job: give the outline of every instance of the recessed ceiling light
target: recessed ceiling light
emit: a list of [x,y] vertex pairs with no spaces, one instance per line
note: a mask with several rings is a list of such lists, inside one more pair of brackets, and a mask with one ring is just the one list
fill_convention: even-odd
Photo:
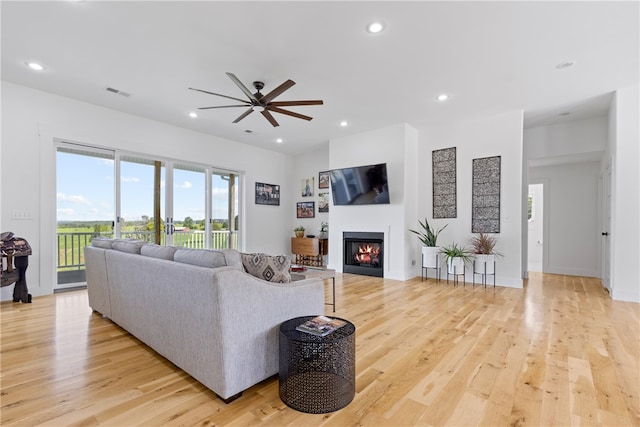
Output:
[[574,62],[568,61],[566,62],[564,62],[557,64],[555,68],[558,69],[563,69],[568,68],[574,65]]
[[280,144],[284,142],[284,139],[282,138],[278,138],[274,141],[279,144]]
[[349,124],[349,122],[345,120],[343,120],[339,122],[339,125],[342,127],[347,127]]
[[449,97],[448,95],[443,93],[443,94],[438,95],[436,98],[438,101],[444,101],[448,99]]
[[191,112],[187,115],[189,115],[189,117],[193,118],[197,118],[198,116],[199,115],[195,112]]
[[44,66],[38,63],[34,62],[27,62],[25,63],[30,69],[38,71],[42,71],[46,68]]
[[374,34],[381,32],[384,28],[384,24],[381,22],[371,22],[373,23],[369,23],[366,27],[367,32]]

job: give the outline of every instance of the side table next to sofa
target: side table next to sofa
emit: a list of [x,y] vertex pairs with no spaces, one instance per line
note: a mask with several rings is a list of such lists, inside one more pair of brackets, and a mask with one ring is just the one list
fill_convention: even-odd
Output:
[[281,400],[288,406],[299,411],[316,414],[334,412],[347,406],[353,399],[355,395],[355,326],[344,318],[345,325],[325,336],[318,336],[296,330],[297,326],[316,316],[305,316],[288,320],[280,325],[279,334],[279,392]]

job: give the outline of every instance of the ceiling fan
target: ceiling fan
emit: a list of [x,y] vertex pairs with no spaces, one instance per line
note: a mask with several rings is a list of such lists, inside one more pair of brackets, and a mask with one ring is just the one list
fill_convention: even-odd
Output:
[[271,112],[282,114],[310,121],[312,117],[301,114],[280,108],[281,107],[313,105],[322,105],[324,101],[320,100],[284,101],[274,101],[272,100],[293,86],[295,82],[289,79],[265,95],[260,92],[264,87],[264,83],[260,81],[252,82],[257,93],[252,93],[234,74],[227,72],[227,76],[236,84],[249,100],[245,100],[204,90],[193,88],[188,89],[230,99],[243,103],[242,104],[204,107],[197,108],[201,110],[221,108],[244,107],[250,107],[232,122],[237,123],[246,117],[254,111],[258,111],[276,128],[279,124],[272,115]]

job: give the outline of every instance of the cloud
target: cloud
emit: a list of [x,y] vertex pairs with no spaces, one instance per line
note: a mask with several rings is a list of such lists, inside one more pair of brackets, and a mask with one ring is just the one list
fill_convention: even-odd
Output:
[[133,182],[137,183],[141,180],[139,178],[135,177],[121,177],[121,182]]
[[60,202],[67,202],[87,205],[91,205],[91,204],[88,199],[81,195],[67,195],[63,193],[59,192],[57,194],[57,200]]
[[176,188],[189,189],[193,186],[191,182],[185,180],[183,184],[176,184],[175,186]]
[[71,208],[58,208],[57,211],[58,217],[62,217],[73,216],[75,212],[75,210]]

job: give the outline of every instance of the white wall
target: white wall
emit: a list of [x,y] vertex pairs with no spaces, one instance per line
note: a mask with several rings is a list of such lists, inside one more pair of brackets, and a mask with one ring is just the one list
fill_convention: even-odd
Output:
[[640,287],[639,283],[640,271],[640,176],[639,168],[640,162],[640,134],[638,117],[640,117],[639,98],[639,86],[617,90],[611,105],[609,118],[610,126],[608,137],[608,150],[605,165],[611,158],[612,172],[612,221],[610,234],[611,250],[610,259],[611,271],[610,282],[613,299],[640,302]]
[[[200,163],[243,172],[244,191],[241,197],[244,202],[243,225],[244,250],[251,252],[289,253],[293,199],[290,191],[281,191],[281,203],[279,207],[254,204],[254,186],[256,181],[285,184],[293,182],[291,172],[292,157],[274,152],[203,134],[28,88],[2,81],[2,114],[1,203],[0,222],[2,231],[11,231],[29,241],[35,251],[29,260],[27,279],[30,293],[37,296],[51,293],[55,279],[55,250],[56,216],[54,152],[53,139],[57,138],[102,147],[106,147]],[[12,209],[33,213],[33,220],[11,220]],[[0,296],[2,300],[11,299],[13,286],[2,288]]]
[[586,162],[529,168],[529,182],[539,182],[546,179],[548,183],[545,188],[548,205],[547,214],[544,219],[547,232],[545,248],[547,252],[544,257],[547,262],[544,272],[549,273],[593,277],[599,277],[599,253],[600,235],[598,225],[598,213],[600,208],[598,196],[599,162]]
[[578,154],[595,153],[600,156],[606,148],[608,121],[607,117],[598,117],[559,123],[547,126],[539,126],[524,130],[524,158],[529,161],[536,159],[545,159],[557,157],[567,157],[567,160],[574,160]]
[[415,202],[407,199],[407,194],[413,199],[416,193],[416,181],[411,179],[416,175],[414,162],[406,161],[414,156],[417,140],[417,132],[408,124],[399,124],[374,131],[331,140],[329,150],[330,169],[381,163],[386,163],[390,196],[390,205],[330,206],[329,219],[329,267],[342,271],[342,235],[344,231],[360,231],[381,232],[385,234],[384,278],[404,280],[416,276],[410,263],[416,259],[408,243],[408,228],[414,224],[407,224],[407,218],[416,217],[411,208]]
[[[293,178],[291,192],[291,198],[292,202],[290,208],[293,225],[290,230],[289,236],[293,238],[293,227],[300,225],[305,227],[305,235],[318,235],[320,230],[321,222],[329,222],[329,213],[318,212],[319,197],[318,193],[330,193],[330,188],[323,189],[319,189],[319,172],[329,170],[329,153],[328,148],[298,155],[294,157],[293,174]],[[297,218],[296,211],[296,202],[315,202],[315,218]],[[302,197],[302,179],[314,178],[314,185],[312,197]]]
[[[474,158],[501,156],[501,231],[497,236],[498,240],[497,249],[506,256],[496,264],[496,284],[511,287],[522,287],[522,236],[521,223],[524,195],[522,185],[522,147],[523,115],[522,111],[515,111],[471,121],[439,126],[427,126],[418,128],[419,135],[418,158],[419,165],[418,180],[418,217],[432,219],[432,151],[438,149],[456,147],[457,161],[457,218],[435,220],[433,224],[439,227],[449,224],[440,236],[437,244],[444,246],[453,243],[468,245],[471,235],[471,210],[472,162]],[[413,243],[417,251],[420,245],[414,237]],[[467,281],[471,281],[468,267]],[[411,224],[413,228],[418,224]]]

